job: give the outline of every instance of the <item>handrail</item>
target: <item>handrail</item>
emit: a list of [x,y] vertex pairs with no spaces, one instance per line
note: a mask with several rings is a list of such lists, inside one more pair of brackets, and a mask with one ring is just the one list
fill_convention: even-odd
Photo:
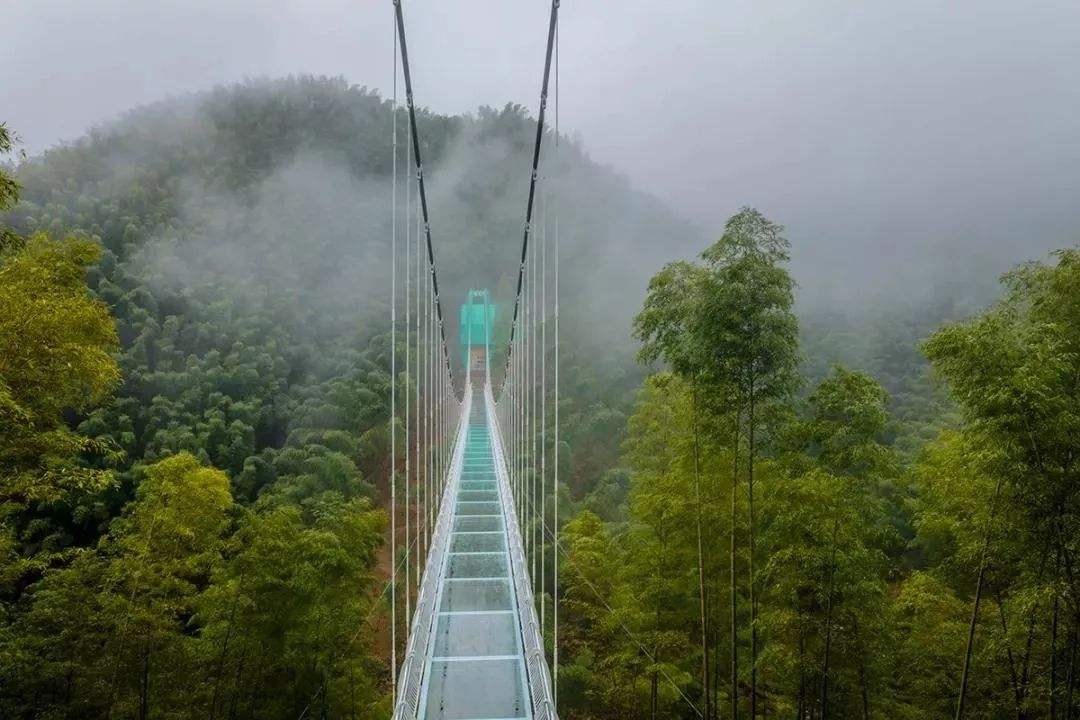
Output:
[[418,716],[420,698],[430,639],[433,633],[433,626],[438,616],[434,608],[440,577],[447,551],[447,540],[452,528],[454,507],[453,499],[457,490],[467,437],[467,432],[472,400],[471,382],[466,387],[454,443],[454,451],[448,471],[435,530],[433,534],[426,567],[424,571],[405,656],[399,676],[399,689],[393,716],[393,720],[415,720]]
[[547,663],[531,585],[528,574],[517,520],[509,484],[500,428],[495,412],[495,405],[490,383],[485,383],[485,404],[500,494],[509,542],[509,551],[516,592],[529,688],[534,720],[558,720],[552,697],[552,683]]

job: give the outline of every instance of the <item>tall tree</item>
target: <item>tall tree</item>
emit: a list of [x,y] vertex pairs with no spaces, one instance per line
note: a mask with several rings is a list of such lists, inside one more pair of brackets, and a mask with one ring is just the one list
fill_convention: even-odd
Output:
[[12,642],[4,646],[6,662],[0,663],[4,684],[13,689],[2,707],[6,716],[138,717],[159,716],[165,708],[201,704],[201,689],[192,686],[199,673],[197,648],[189,634],[198,595],[220,563],[232,500],[224,473],[201,466],[191,454],[180,454],[144,469],[136,501],[129,504],[127,513],[114,522],[97,553],[85,548],[76,552],[70,565],[50,571],[29,590],[29,608],[15,622]]
[[[1006,296],[992,309],[964,323],[950,324],[934,334],[923,346],[935,369],[949,382],[950,390],[963,407],[967,428],[1001,453],[996,462],[986,464],[985,471],[996,479],[1004,494],[1023,507],[1027,536],[1034,539],[1030,564],[1042,565],[1048,555],[1054,559],[1050,566],[1073,598],[1080,596],[1080,578],[1075,563],[1080,544],[1080,476],[1076,438],[1080,436],[1080,250],[1070,248],[1056,253],[1056,264],[1029,263],[1004,276]],[[980,565],[970,624],[970,636],[973,640],[985,583],[985,559]],[[956,716],[963,716],[971,654],[970,646],[964,663]],[[1080,617],[1080,608],[1074,607],[1074,624]]]
[[[726,535],[726,519],[722,510],[724,497],[731,487],[700,486],[698,477],[720,475],[731,460],[730,452],[718,442],[714,427],[704,426],[688,437],[685,428],[696,420],[695,400],[687,382],[669,373],[658,373],[647,379],[629,422],[625,458],[631,472],[629,526],[625,539],[627,579],[636,589],[635,595],[642,607],[643,624],[655,639],[654,666],[654,696],[671,695],[670,678],[681,674],[669,668],[679,658],[695,658],[693,635],[686,632],[700,621],[700,610],[693,601],[701,583],[695,560],[700,556],[698,519],[705,546]],[[711,581],[705,595],[716,595],[721,584],[715,557],[704,569],[704,576]],[[657,707],[658,712],[685,708],[684,699],[675,697]],[[715,713],[715,699],[709,704]]]
[[760,452],[760,434],[774,410],[789,401],[798,384],[798,325],[794,310],[793,281],[785,266],[789,258],[789,242],[782,236],[783,228],[752,208],[745,208],[728,220],[722,238],[703,253],[707,271],[701,308],[703,340],[713,359],[705,369],[716,384],[730,388],[736,408],[736,432],[746,438],[748,509],[750,632],[751,637],[750,698],[751,718],[757,718],[758,597],[755,565],[756,545],[755,462]]
[[[701,658],[702,704],[705,718],[711,717],[711,705],[707,608],[705,568],[706,561],[703,541],[700,466],[698,459],[699,408],[698,394],[705,391],[701,380],[707,355],[697,336],[700,319],[700,305],[706,273],[699,266],[684,262],[669,263],[650,280],[648,293],[642,311],[635,317],[635,334],[643,342],[638,356],[642,362],[651,363],[662,358],[678,375],[688,380],[692,397],[690,424],[694,443],[694,481],[697,578]],[[734,635],[732,646],[732,698],[736,695],[734,678],[736,662]],[[735,525],[733,521],[731,535],[732,579],[735,559]],[[735,494],[733,489],[732,506],[734,516]]]
[[[0,212],[8,211],[18,203],[20,185],[6,170],[0,163]],[[12,152],[18,139],[5,123],[0,122],[0,161]],[[21,243],[21,238],[11,229],[0,225],[0,253],[10,250]]]
[[[115,476],[100,463],[116,458],[116,446],[71,430],[65,413],[85,413],[109,397],[119,382],[119,370],[113,356],[118,344],[116,328],[105,304],[91,296],[84,280],[87,267],[99,258],[99,248],[89,240],[71,238],[54,241],[40,233],[0,250],[0,539],[0,586],[45,568],[64,547],[64,531],[54,528],[53,515],[112,483]],[[97,468],[82,461],[87,458],[97,459]]]
[[[797,675],[796,706],[802,714],[811,711],[825,720],[830,717],[870,716],[872,699],[880,700],[872,685],[878,672],[886,593],[885,548],[894,544],[886,537],[892,529],[885,520],[883,493],[878,490],[900,471],[893,451],[881,442],[887,420],[885,391],[869,376],[838,367],[809,396],[805,416],[786,430],[784,444],[794,441],[794,453],[783,455],[782,472],[772,464],[766,486],[766,536],[769,624],[777,628],[776,641],[786,646],[797,670],[782,664],[773,672],[790,680]],[[836,705],[847,705],[837,714]]]
[[[757,674],[758,636],[757,619],[755,464],[761,451],[761,438],[776,410],[789,401],[798,384],[798,323],[793,311],[793,282],[786,268],[789,244],[782,234],[783,228],[752,208],[744,208],[728,220],[721,238],[702,253],[702,264],[672,263],[653,278],[642,312],[635,319],[635,333],[643,343],[641,358],[647,362],[661,359],[693,383],[710,402],[712,414],[729,416],[733,432],[733,486],[739,475],[738,451],[745,441],[747,490],[750,623],[750,716],[757,717]],[[738,716],[737,592],[734,578],[737,521],[731,518],[731,697],[733,718]],[[733,492],[732,513],[737,512]]]

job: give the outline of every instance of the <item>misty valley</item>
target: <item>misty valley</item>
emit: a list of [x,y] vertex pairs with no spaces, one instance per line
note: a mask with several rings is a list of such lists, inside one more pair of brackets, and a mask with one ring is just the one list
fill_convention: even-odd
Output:
[[690,218],[594,155],[589,142],[559,126],[558,3],[552,3],[544,70],[541,102],[440,113],[412,97],[401,4],[396,4],[392,91],[315,73],[250,79],[152,101],[42,151],[22,152],[20,129],[0,115],[0,719],[378,719],[764,720],[1080,718],[1080,464],[1080,249],[1044,235],[953,264],[938,255],[913,271],[865,245],[837,263],[842,244],[815,243],[753,196],[718,197],[712,226]]

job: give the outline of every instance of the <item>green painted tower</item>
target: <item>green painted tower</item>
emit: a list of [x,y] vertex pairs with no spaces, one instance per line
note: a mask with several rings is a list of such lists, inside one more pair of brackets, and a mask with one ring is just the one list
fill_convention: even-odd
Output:
[[494,344],[493,326],[496,316],[496,305],[491,302],[489,289],[472,289],[468,291],[466,302],[460,307],[459,342],[462,352],[463,366],[467,368],[471,376],[475,373],[480,373],[483,378],[489,364]]

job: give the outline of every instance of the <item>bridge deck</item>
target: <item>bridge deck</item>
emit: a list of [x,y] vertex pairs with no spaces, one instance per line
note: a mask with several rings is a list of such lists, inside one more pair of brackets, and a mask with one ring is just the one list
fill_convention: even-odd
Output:
[[453,506],[443,509],[453,514],[448,547],[441,566],[435,607],[438,612],[429,649],[420,705],[420,717],[429,720],[502,720],[532,717],[521,629],[522,625],[510,556],[506,514],[513,511],[501,500],[483,391],[476,389],[471,407],[460,476],[452,479]]

